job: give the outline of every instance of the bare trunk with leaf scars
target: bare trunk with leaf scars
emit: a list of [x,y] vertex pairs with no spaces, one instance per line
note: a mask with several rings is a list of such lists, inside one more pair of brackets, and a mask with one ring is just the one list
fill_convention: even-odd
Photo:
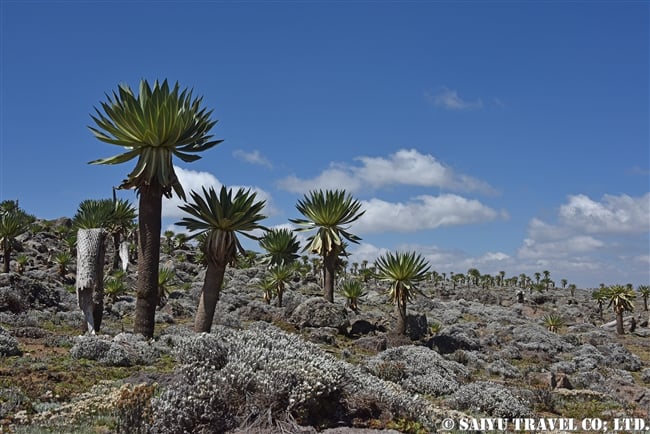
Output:
[[616,321],[616,326],[617,334],[622,335],[625,333],[624,328],[624,319],[623,317],[624,309],[617,307],[616,309],[615,307]]
[[120,257],[119,251],[121,240],[121,236],[120,232],[115,232],[112,234],[113,246],[113,250],[112,269],[115,270],[119,269],[119,265]]
[[323,258],[324,265],[323,266],[323,296],[327,301],[332,302],[334,301],[334,285],[336,274],[336,270],[337,254],[331,252]]
[[406,308],[407,302],[403,288],[399,288],[398,293],[396,307],[397,320],[396,324],[395,333],[397,334],[406,335],[406,326],[407,310]]
[[204,332],[209,333],[212,326],[214,315],[225,273],[226,268],[226,264],[214,263],[209,261],[207,266],[206,275],[200,296],[199,304],[196,312],[194,329],[196,333]]
[[277,287],[276,291],[277,293],[277,307],[282,307],[282,303],[284,290],[285,286],[283,283],[280,283]]
[[158,305],[158,281],[160,250],[161,219],[162,205],[162,190],[159,184],[155,183],[148,186],[144,186],[139,189],[139,227],[137,293],[134,328],[134,333],[143,335],[148,338],[152,338],[154,334],[156,309]]

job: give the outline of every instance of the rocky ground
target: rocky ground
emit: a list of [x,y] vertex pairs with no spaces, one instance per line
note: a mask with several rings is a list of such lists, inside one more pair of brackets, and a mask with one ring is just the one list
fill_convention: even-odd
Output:
[[[345,299],[338,294],[333,305],[320,298],[320,285],[311,277],[296,278],[284,295],[282,307],[265,304],[257,284],[264,275],[264,267],[229,268],[211,335],[195,335],[190,329],[204,275],[203,266],[186,260],[195,256],[191,250],[178,250],[161,256],[161,264],[176,270],[169,297],[157,313],[156,338],[150,342],[131,334],[135,301],[132,291],[107,302],[101,336],[83,336],[83,317],[75,302],[73,262],[62,276],[52,258],[66,247],[55,228],[67,222],[61,219],[40,231],[20,236],[16,254],[29,257],[24,271],[0,274],[0,432],[317,432],[342,433],[385,431],[418,433],[435,432],[445,417],[551,417],[612,419],[619,417],[647,418],[650,407],[650,337],[642,299],[638,297],[634,315],[638,328],[619,337],[614,331],[612,311],[599,312],[589,290],[577,289],[573,297],[567,289],[554,288],[541,293],[524,293],[524,302],[517,302],[517,287],[487,288],[425,284],[410,308],[408,337],[393,336],[394,315],[385,290],[370,280],[358,313],[345,308]],[[556,333],[547,330],[542,319],[553,312],[566,322]],[[127,281],[132,289],[135,270],[128,271]],[[109,248],[106,267],[113,256]]]

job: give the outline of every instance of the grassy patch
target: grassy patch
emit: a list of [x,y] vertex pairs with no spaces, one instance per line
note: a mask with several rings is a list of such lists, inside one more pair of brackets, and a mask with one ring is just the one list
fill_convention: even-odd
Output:
[[603,418],[604,415],[613,410],[621,410],[622,408],[619,404],[613,401],[603,401],[596,399],[577,399],[574,396],[570,401],[565,398],[558,400],[555,407],[558,413],[567,418],[581,419],[590,418]]
[[14,432],[17,434],[44,434],[48,433],[65,434],[107,434],[115,432],[115,418],[109,415],[100,415],[98,416],[86,417],[76,421],[79,425],[73,426],[62,424],[34,425],[20,426],[16,427]]
[[103,380],[115,381],[123,379],[131,375],[136,368],[118,367],[110,367],[102,365],[95,361],[83,359],[74,359],[68,354],[53,353],[54,354],[36,359],[24,357],[11,357],[0,370],[0,388],[17,387],[31,400],[52,399],[59,401],[65,401],[88,390],[94,385]]

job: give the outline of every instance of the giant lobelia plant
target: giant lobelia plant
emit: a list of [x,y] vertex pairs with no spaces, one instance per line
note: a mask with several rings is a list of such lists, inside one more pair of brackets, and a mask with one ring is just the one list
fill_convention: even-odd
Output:
[[202,107],[202,98],[194,98],[191,90],[181,90],[178,82],[171,88],[166,80],[160,83],[156,80],[152,86],[143,79],[137,96],[128,85],[120,85],[118,91],[107,97],[107,101],[101,103],[101,109],[95,109],[96,115],[91,117],[97,126],[89,128],[100,141],[121,147],[125,152],[111,157],[92,161],[91,164],[121,164],[137,158],[135,167],[120,184],[119,189],[135,189],[139,196],[138,219],[138,266],[137,295],[134,332],[153,338],[155,323],[155,311],[158,304],[158,284],[162,205],[162,197],[172,197],[172,192],[185,201],[185,193],[174,170],[173,157],[189,163],[200,159],[198,154],[222,142],[221,140],[213,140],[210,131],[217,122],[210,119],[212,112]]

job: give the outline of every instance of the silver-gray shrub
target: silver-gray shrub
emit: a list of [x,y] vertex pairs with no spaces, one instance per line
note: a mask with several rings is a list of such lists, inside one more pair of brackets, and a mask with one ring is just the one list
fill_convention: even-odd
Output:
[[533,324],[525,327],[512,327],[512,344],[523,350],[556,354],[566,351],[570,351],[574,348],[572,344],[568,342],[559,335],[549,331],[540,325]]
[[6,312],[0,312],[0,321],[4,324],[16,327],[37,327],[41,326],[42,322],[39,322],[40,320],[37,312],[33,311],[26,311],[19,314],[13,314]]
[[522,375],[519,369],[511,364],[501,359],[497,359],[489,365],[487,367],[487,373],[494,375],[498,375],[505,379],[506,378],[521,378]]
[[426,347],[410,345],[392,348],[380,353],[366,361],[366,366],[374,375],[385,380],[396,382],[408,391],[436,396],[449,394],[458,389],[459,385],[469,378],[469,372],[466,367],[457,362],[444,359],[440,354]]
[[98,336],[89,335],[87,336],[79,336],[75,339],[75,343],[70,351],[72,357],[76,359],[80,359],[99,360],[107,353],[111,346],[111,342]]
[[0,287],[0,309],[11,312],[14,314],[16,314],[24,311],[29,307],[26,301],[10,287]]
[[357,366],[349,365],[347,375],[347,381],[344,385],[344,394],[343,399],[348,410],[378,407],[381,413],[372,415],[379,420],[383,418],[396,419],[402,418],[416,421],[434,432],[435,426],[439,425],[442,419],[453,415],[449,410],[437,409],[417,394],[408,393],[399,385],[390,381],[386,381],[368,373]]
[[178,381],[152,402],[155,418],[154,432],[198,432],[219,426],[225,430],[269,416],[273,419],[281,420],[288,414],[309,418],[319,405],[336,395],[342,379],[342,371],[334,366],[336,360],[319,351],[296,336],[285,333],[276,328],[254,325],[251,329],[241,332],[215,325],[212,334],[197,335],[178,341],[173,351],[180,364]]
[[641,371],[641,380],[646,384],[650,383],[650,368],[646,368]]
[[0,328],[0,356],[12,356],[21,355],[22,353],[19,348],[18,341],[1,327]]
[[90,335],[78,336],[70,351],[72,358],[83,359],[96,360],[105,365],[110,366],[122,366],[147,365],[152,363],[159,358],[162,351],[160,347],[154,345],[147,342],[139,336],[123,333],[116,336],[111,340],[104,336]]
[[632,353],[620,343],[616,342],[609,342],[598,347],[601,353],[605,355],[607,365],[621,369],[635,372],[641,370],[643,363],[638,356]]
[[69,311],[65,311],[57,312],[49,318],[56,325],[66,325],[73,328],[78,329],[80,324],[83,324],[85,320],[84,316],[80,309],[76,308],[75,310]]
[[31,400],[17,387],[10,387],[8,388],[0,388],[0,418],[3,419],[13,414],[22,409],[33,410]]
[[489,381],[477,381],[463,386],[448,398],[447,402],[451,408],[463,411],[468,410],[471,414],[482,413],[493,417],[514,418],[528,417],[534,414],[526,401],[514,395],[505,387]]
[[198,366],[207,365],[215,369],[221,369],[226,365],[227,359],[227,353],[222,343],[222,339],[215,335],[204,333],[196,335],[184,335],[185,339],[176,339],[176,345],[172,352],[179,363],[183,366]]
[[125,317],[132,313],[135,309],[135,303],[131,301],[119,300],[112,304],[111,311],[116,314],[121,318]]
[[408,393],[395,384],[386,382],[326,353],[316,346],[266,323],[253,323],[248,330],[241,331],[215,325],[211,335],[195,335],[177,340],[173,351],[180,363],[175,382],[151,401],[154,423],[151,431],[161,433],[222,432],[240,426],[267,426],[291,420],[308,425],[336,421],[369,404],[390,415],[424,422],[431,409],[425,401]]

